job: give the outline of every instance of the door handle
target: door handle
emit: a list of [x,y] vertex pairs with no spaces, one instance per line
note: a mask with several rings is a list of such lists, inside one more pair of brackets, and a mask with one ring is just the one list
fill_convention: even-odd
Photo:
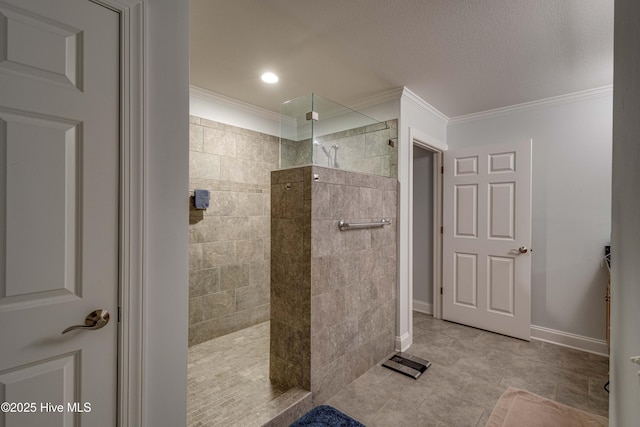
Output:
[[523,246],[522,246],[518,248],[519,253],[524,254],[530,251],[529,250],[527,247]]
[[87,315],[85,319],[85,325],[77,325],[71,326],[62,331],[62,334],[78,329],[89,330],[94,330],[99,329],[103,327],[108,323],[110,316],[107,310],[99,309],[94,311]]

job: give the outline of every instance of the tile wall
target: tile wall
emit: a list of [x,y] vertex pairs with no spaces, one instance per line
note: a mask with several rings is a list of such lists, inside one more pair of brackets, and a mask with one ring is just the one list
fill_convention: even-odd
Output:
[[[278,382],[311,390],[315,404],[321,404],[394,350],[396,327],[397,179],[314,166],[272,172],[272,179],[271,348],[271,378]],[[338,220],[357,222],[379,221],[384,217],[392,220],[392,225],[381,228],[343,231],[338,230]]]
[[277,137],[256,132],[196,117],[190,117],[190,195],[196,189],[205,189],[211,192],[210,208],[205,210],[195,210],[190,199],[189,239],[189,345],[200,343],[269,319],[270,281],[270,173],[279,166],[279,145]]

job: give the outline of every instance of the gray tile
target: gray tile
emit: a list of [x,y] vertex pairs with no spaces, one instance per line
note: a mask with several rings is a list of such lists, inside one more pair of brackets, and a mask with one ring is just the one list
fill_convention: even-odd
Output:
[[583,374],[573,372],[547,364],[540,363],[533,366],[533,373],[544,382],[555,382],[559,385],[570,389],[578,393],[584,394],[588,394],[588,376]]
[[189,326],[194,325],[203,321],[204,320],[203,315],[203,310],[202,297],[197,297],[195,298],[189,298]]
[[589,378],[589,391],[588,393],[591,398],[608,402],[609,398],[609,393],[604,389],[604,385],[608,382],[608,377],[598,377],[594,378]]
[[456,369],[438,365],[432,365],[417,381],[423,385],[433,390],[438,390],[445,393],[457,394],[461,393],[467,383],[471,380],[472,376],[468,374],[461,373]]
[[236,289],[235,293],[236,311],[249,310],[269,303],[269,293],[268,289],[262,286],[247,286],[247,287]]
[[372,427],[405,427],[409,426],[432,427],[438,427],[439,421],[433,417],[417,410],[416,407],[410,404],[403,399],[394,397],[376,413],[370,425]]
[[377,388],[386,392],[388,396],[392,397],[401,398],[406,404],[410,405],[414,408],[416,408],[426,399],[427,395],[431,393],[434,388],[426,387],[428,381],[420,381],[420,379],[417,381],[409,377],[396,372],[390,371],[392,373],[378,384]]
[[314,405],[323,404],[342,390],[347,384],[345,372],[347,362],[345,357],[340,357],[323,366],[312,370],[311,374],[312,382],[312,391],[314,396]]
[[268,288],[270,284],[270,268],[269,261],[263,261],[261,262],[256,262],[251,264],[250,269],[250,284],[253,286],[262,286]]
[[[352,348],[348,356],[340,356],[336,349],[351,338],[342,324],[335,325],[315,342],[321,346],[317,351],[327,350],[321,376],[316,376],[319,402],[329,399],[328,403],[368,425],[400,425],[483,426],[490,414],[494,403],[507,386],[516,386],[587,411],[606,416],[608,407],[608,396],[599,390],[607,376],[588,376],[561,367],[528,359],[541,349],[532,350],[533,346],[483,332],[474,338],[457,330],[464,327],[433,319],[417,313],[414,318],[414,332],[416,337],[422,337],[421,343],[417,343],[408,351],[413,354],[433,357],[434,363],[418,381],[404,377],[378,365],[374,366],[349,385],[344,380],[356,377],[367,363],[369,355],[379,354],[380,350],[371,347],[371,342]],[[248,412],[260,413],[258,409],[245,409],[228,399],[216,399],[217,394],[209,392],[205,396],[194,394],[189,399],[215,400],[232,411],[224,419],[227,425],[245,425],[237,422],[246,422]],[[373,332],[380,318],[371,311],[362,319],[365,333],[367,323]],[[606,359],[582,355],[575,355],[566,360],[580,360],[607,365]],[[257,391],[263,390],[266,399],[278,393],[263,387],[252,387]],[[228,328],[228,321],[207,326],[211,330]],[[553,346],[546,349],[565,358],[567,349],[559,350]],[[190,420],[203,420],[203,412],[192,412]],[[247,345],[236,343],[227,346],[228,350]],[[332,258],[323,258],[325,267],[330,267]],[[282,342],[283,346],[295,346],[297,342]],[[451,328],[457,331],[447,335],[443,333]],[[405,400],[393,398],[401,393]],[[458,355],[467,357],[452,362]],[[346,306],[348,292],[344,289]],[[350,369],[347,363],[348,359],[353,363]],[[190,359],[190,366],[198,361]],[[207,328],[201,335],[209,333]],[[451,353],[448,357],[443,349]],[[523,344],[524,350],[516,344]]]
[[385,155],[389,153],[395,149],[388,145],[389,138],[389,131],[385,129],[381,131],[372,132],[365,135],[366,145],[366,156],[369,157],[376,156]]
[[343,289],[335,289],[325,293],[311,297],[311,319],[312,331],[317,332],[323,329],[342,322],[345,318],[345,293]]
[[383,193],[383,205],[382,203],[383,211],[383,217],[389,217],[394,218],[398,217],[398,198],[397,200],[398,194],[395,189],[393,190],[385,190]]
[[312,220],[312,236],[311,240],[312,246],[312,257],[318,257],[338,255],[344,252],[344,236],[338,228],[337,221],[331,220]]
[[267,322],[189,347],[187,414],[187,427],[211,427],[225,425],[258,426],[276,416],[282,410],[307,395],[301,391],[287,392],[279,385],[271,383],[268,376],[269,364],[269,323]]
[[203,254],[203,244],[189,244],[188,252],[189,251],[188,257],[189,259],[189,270],[202,269],[204,265]]
[[271,175],[272,177],[272,184],[283,184],[297,182],[303,182],[304,168],[295,168],[291,169],[278,170],[273,171]]
[[223,241],[221,242],[202,243],[202,248],[202,268],[209,268],[232,264],[236,264],[236,246],[234,241]]
[[442,333],[456,339],[461,340],[472,340],[480,337],[482,332],[480,330],[463,326],[458,324],[452,323],[449,327],[445,329]]
[[375,388],[381,386],[386,383],[386,379],[392,374],[392,371],[379,365],[375,365],[357,379],[355,382],[363,386]]
[[332,219],[332,215],[330,199],[331,191],[331,184],[321,183],[323,182],[313,182],[311,195],[312,205],[312,218],[317,219]]
[[189,149],[192,151],[203,151],[203,139],[204,141],[203,132],[203,128],[201,125],[194,123],[190,123],[189,130],[190,128],[189,141]]
[[189,176],[192,178],[200,178],[218,180],[221,178],[221,164],[220,157],[214,154],[190,151],[189,156]]
[[231,290],[238,288],[245,287],[250,285],[250,265],[244,264],[240,264],[238,265],[225,265],[220,268],[220,289],[224,291]]
[[220,289],[219,269],[202,269],[200,270],[191,270],[189,273],[189,296],[193,298],[194,297],[201,296],[206,294],[218,292]]
[[516,351],[517,354],[530,360],[537,362],[542,362],[558,366],[562,366],[563,361],[566,351],[563,347],[551,345],[545,342],[532,340],[533,341],[522,343],[521,345]]
[[438,347],[444,349],[453,343],[454,339],[450,337],[440,333],[414,326],[413,332],[414,332],[413,338],[413,342],[415,345],[419,344],[423,344],[432,347]]
[[[445,346],[437,346],[430,340],[426,340],[421,343],[414,343],[411,347],[409,352],[413,355],[424,359],[436,364],[447,367],[452,367],[456,362],[465,355],[454,348],[448,348]],[[447,338],[445,344],[451,341]]]
[[475,427],[480,419],[483,415],[485,408],[468,402],[461,402],[459,396],[442,393],[433,393],[428,395],[418,409],[421,413],[434,418],[445,424],[458,427]]
[[310,172],[319,176],[318,182],[323,182],[323,183],[343,185],[345,184],[346,176],[346,171],[342,170],[313,166]]
[[255,216],[250,218],[251,228],[251,239],[261,239],[270,237],[270,217],[266,216]]
[[373,366],[372,352],[369,344],[364,344],[358,346],[352,350],[346,352],[344,357],[345,361],[345,368],[344,377],[347,384],[352,382],[357,379]]
[[513,387],[529,391],[536,394],[549,399],[556,400],[557,398],[557,394],[558,384],[555,382],[546,382],[530,372],[525,371],[514,375],[505,375],[500,381],[499,385],[505,387]]
[[236,157],[251,160],[262,160],[264,151],[263,148],[263,141],[254,137],[242,135],[238,135],[236,142]]
[[[371,249],[372,245],[372,229],[360,229],[358,230],[350,230],[343,232],[344,238],[344,252],[351,253],[364,250]],[[356,219],[355,222],[367,222],[369,221],[364,219],[358,220]]]
[[345,174],[345,184],[350,186],[363,187],[370,187],[370,176],[366,174],[347,172]]
[[217,129],[210,128],[205,125],[204,130],[204,140],[203,149],[205,152],[224,156],[229,156],[234,157],[236,154],[236,141],[237,135],[233,133],[227,132]]
[[[591,376],[607,376],[609,369],[608,364],[600,361],[589,360],[588,358],[584,359],[579,359],[568,355],[564,360],[562,365],[564,369],[580,374]],[[588,356],[587,352],[582,354]]]
[[357,218],[359,214],[359,210],[357,201],[359,197],[359,188],[357,187],[341,185],[330,185],[330,192],[331,216],[334,219],[343,219],[347,220]]
[[490,332],[482,332],[473,342],[477,345],[489,351],[499,350],[508,353],[517,353],[517,351],[521,345],[526,344],[526,342],[521,340]]
[[465,400],[486,408],[493,408],[500,397],[507,388],[508,387],[491,384],[478,378],[471,377],[467,382],[461,393],[459,394],[461,398]]
[[370,423],[377,411],[389,401],[391,396],[382,389],[373,389],[357,384],[351,384],[346,387],[326,403],[333,406],[351,416],[366,425]]
[[592,397],[575,391],[562,385],[558,386],[558,392],[557,401],[564,404],[601,416],[608,417],[608,400],[597,399]]
[[276,141],[272,141],[264,140],[263,144],[264,144],[263,148],[264,152],[264,161],[271,163],[275,166],[273,169],[277,169],[279,166],[279,143]]
[[502,376],[501,370],[494,365],[489,357],[485,356],[481,357],[467,357],[459,359],[453,366],[452,368],[463,374],[470,375],[484,380],[493,384],[498,384]]
[[261,239],[255,239],[253,240],[240,240],[236,241],[236,250],[237,262],[242,263],[250,263],[262,261],[264,258],[264,241]]
[[222,292],[206,295],[202,297],[202,308],[204,320],[208,320],[223,317],[234,312],[235,310],[235,300],[233,291],[224,291]]

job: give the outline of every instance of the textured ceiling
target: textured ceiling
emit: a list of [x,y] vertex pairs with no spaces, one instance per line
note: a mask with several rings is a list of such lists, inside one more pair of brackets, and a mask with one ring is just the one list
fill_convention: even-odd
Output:
[[[347,106],[389,90],[405,86],[446,115],[453,117],[613,84],[613,0],[190,0],[191,36],[191,84],[277,112],[280,102],[313,92]],[[280,82],[270,87],[259,80],[264,70],[272,70],[280,76]]]

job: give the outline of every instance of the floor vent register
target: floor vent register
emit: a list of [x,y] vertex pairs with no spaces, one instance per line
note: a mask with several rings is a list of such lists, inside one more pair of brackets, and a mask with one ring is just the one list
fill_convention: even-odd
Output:
[[431,362],[405,353],[397,353],[388,360],[383,363],[382,366],[417,380],[431,365]]

